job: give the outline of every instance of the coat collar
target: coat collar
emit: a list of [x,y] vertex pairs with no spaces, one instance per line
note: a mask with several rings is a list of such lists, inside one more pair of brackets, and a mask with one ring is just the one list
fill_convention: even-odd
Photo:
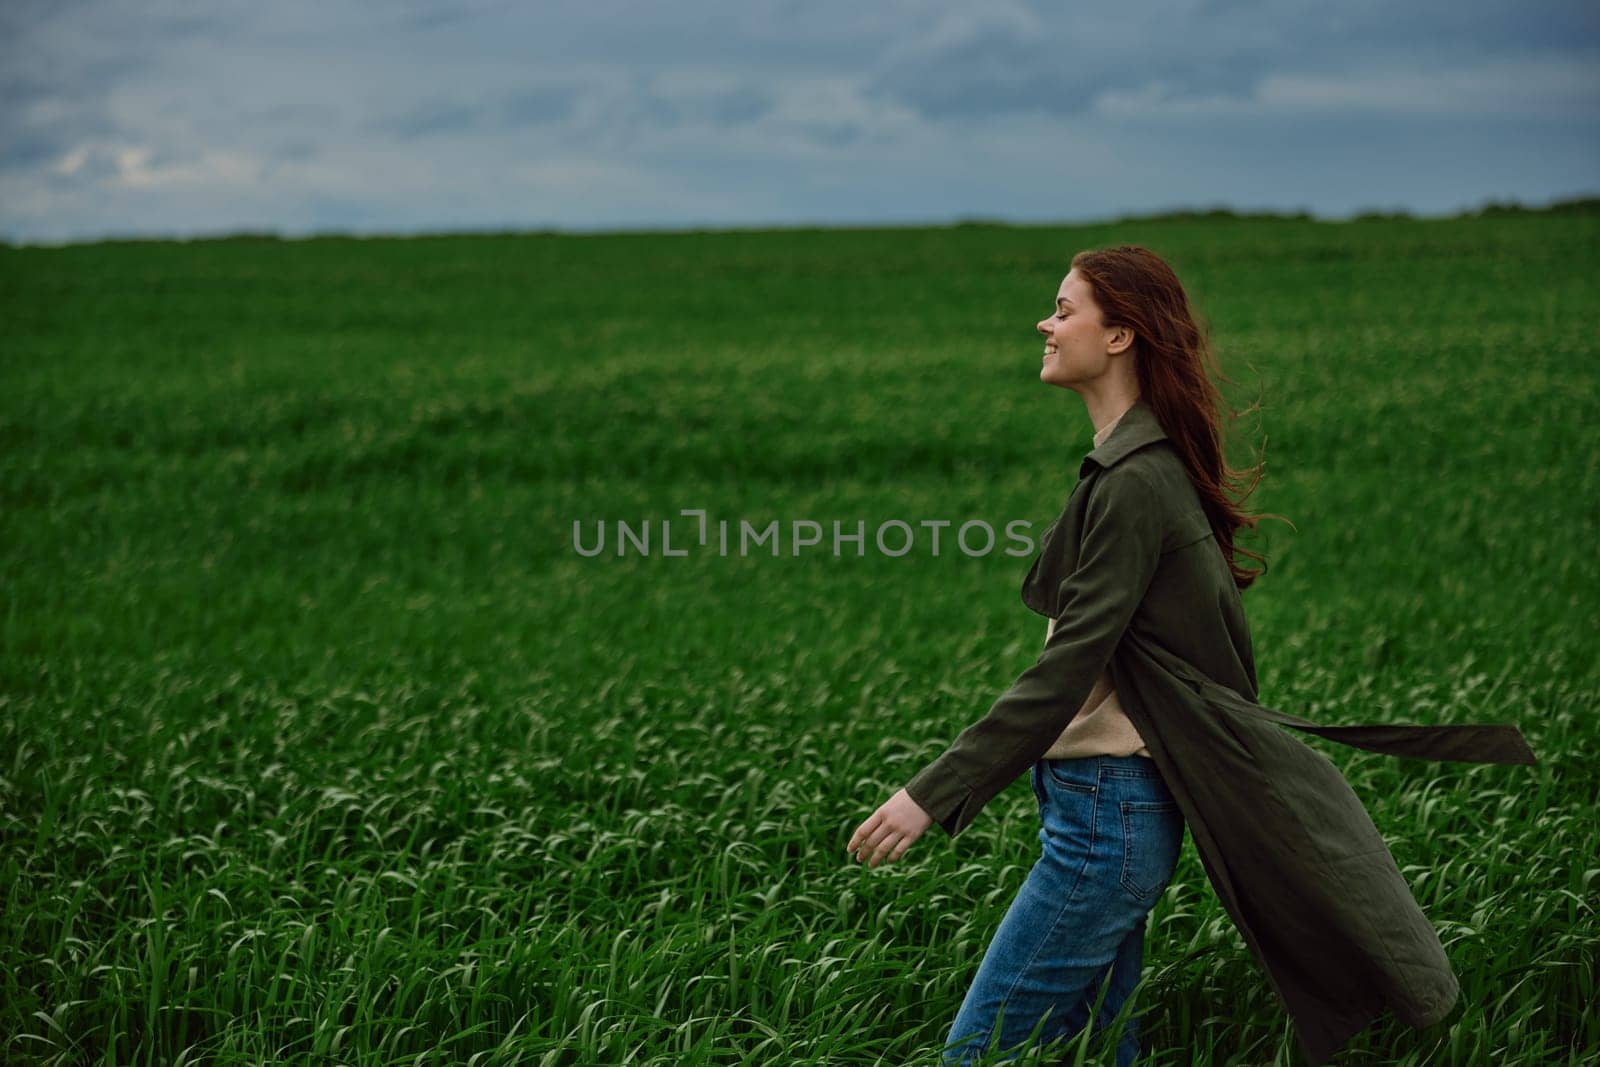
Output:
[[1130,453],[1144,446],[1167,437],[1153,410],[1142,396],[1121,416],[1107,438],[1084,457],[1079,474],[1080,479],[1087,474],[1091,462],[1103,468],[1108,468]]

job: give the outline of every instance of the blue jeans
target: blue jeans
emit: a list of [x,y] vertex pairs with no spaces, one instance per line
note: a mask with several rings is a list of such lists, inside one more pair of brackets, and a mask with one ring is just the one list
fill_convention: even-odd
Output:
[[[1029,773],[1041,816],[1041,852],[995,933],[951,1028],[943,1054],[946,1067],[974,1062],[989,1047],[1014,1054],[1080,1034],[1103,993],[1093,1032],[1098,1035],[1130,1000],[1141,974],[1146,916],[1170,881],[1182,846],[1185,825],[1179,808],[1151,759],[1140,756],[1094,756],[1036,762]],[[1127,1067],[1141,1051],[1131,1007],[1116,1052],[1116,1067]]]

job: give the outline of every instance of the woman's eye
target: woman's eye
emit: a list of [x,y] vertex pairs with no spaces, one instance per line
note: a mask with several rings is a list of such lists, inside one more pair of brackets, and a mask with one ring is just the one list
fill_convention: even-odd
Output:
[[1067,312],[1058,312],[1054,317],[1058,319],[1063,319],[1067,317]]

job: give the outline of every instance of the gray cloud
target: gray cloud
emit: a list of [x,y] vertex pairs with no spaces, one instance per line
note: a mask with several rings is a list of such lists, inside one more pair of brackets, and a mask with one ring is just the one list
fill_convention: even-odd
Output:
[[22,128],[7,130],[0,134],[0,170],[36,170],[64,156],[74,142],[72,136],[55,130]]
[[674,85],[649,76],[633,75],[614,80],[608,85],[549,85],[519,88],[502,94],[475,99],[446,96],[427,97],[408,105],[405,109],[373,119],[365,125],[375,132],[406,139],[467,133],[563,128],[567,134],[581,134],[586,127],[595,134],[609,137],[628,136],[644,131],[667,131],[689,125],[729,128],[756,123],[773,111],[777,97],[769,89],[746,83],[715,85]]
[[513,92],[501,101],[499,107],[502,126],[512,128],[564,121],[573,115],[580,91],[574,86],[532,88]]
[[123,58],[100,59],[82,64],[76,71],[52,66],[40,54],[14,54],[8,49],[0,64],[0,172],[43,172],[82,142],[115,134],[117,126],[109,111],[109,99],[116,86],[135,76],[141,67],[136,61]]
[[1350,0],[1336,4],[1298,0],[1208,0],[1187,11],[1176,5],[1139,5],[1110,17],[1094,12],[1068,11],[1047,3],[1010,2],[955,9],[924,32],[900,43],[870,72],[864,90],[881,98],[899,101],[931,118],[978,118],[1005,114],[1072,116],[1088,111],[1102,94],[1146,90],[1168,97],[1251,98],[1266,77],[1276,74],[1348,72],[1380,64],[1444,71],[1499,56],[1546,58],[1600,49],[1600,5],[1564,0],[1558,4],[1499,0],[1468,4],[1445,0],[1397,5],[1388,0]]
[[1174,48],[1156,60],[1155,48],[1161,28],[1153,21],[1130,28],[1036,13],[1024,7],[983,6],[957,12],[922,39],[914,39],[891,52],[866,81],[865,91],[875,96],[900,101],[931,118],[958,117],[969,118],[1011,113],[1069,116],[1089,111],[1100,94],[1155,84],[1179,95],[1247,95],[1270,65],[1271,39],[1256,42],[1221,32],[1204,49]]
[[433,97],[416,102],[397,114],[378,118],[367,124],[368,129],[406,139],[419,138],[441,133],[463,132],[481,128],[488,110],[481,105],[455,101],[447,98]]

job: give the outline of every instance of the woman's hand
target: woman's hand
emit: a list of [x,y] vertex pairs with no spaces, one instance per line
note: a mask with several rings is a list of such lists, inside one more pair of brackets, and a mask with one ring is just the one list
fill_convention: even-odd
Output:
[[881,862],[891,862],[899,859],[905,852],[932,824],[932,818],[901,788],[854,831],[846,851],[875,869]]

